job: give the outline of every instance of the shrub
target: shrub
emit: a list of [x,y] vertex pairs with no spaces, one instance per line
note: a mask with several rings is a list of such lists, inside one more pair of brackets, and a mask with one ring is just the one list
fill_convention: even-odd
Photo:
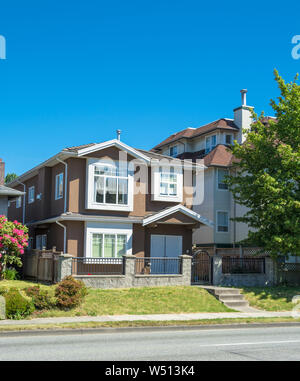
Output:
[[10,280],[16,280],[20,279],[20,276],[18,272],[15,268],[8,268],[4,270],[2,274],[3,275],[3,279]]
[[50,296],[47,290],[41,290],[39,286],[32,286],[34,287],[29,287],[25,289],[25,291],[26,295],[32,298],[33,303],[36,308],[40,310],[44,309],[48,309],[52,307],[53,304]]
[[55,295],[57,299],[56,303],[59,308],[64,309],[68,309],[73,308],[81,304],[84,298],[87,294],[87,289],[82,281],[75,280],[72,276],[67,276],[58,284],[55,290]]
[[4,295],[6,302],[6,314],[7,318],[14,319],[20,319],[24,318],[29,315],[34,311],[34,306],[32,302],[33,301],[28,300],[24,297],[21,294],[17,289],[13,288],[12,288],[8,291],[4,294]]

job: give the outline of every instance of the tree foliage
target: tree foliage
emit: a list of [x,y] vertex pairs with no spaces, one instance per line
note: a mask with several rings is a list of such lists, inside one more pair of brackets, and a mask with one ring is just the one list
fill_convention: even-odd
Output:
[[300,87],[297,82],[298,74],[291,83],[285,83],[275,69],[274,73],[280,92],[277,103],[271,99],[271,105],[274,111],[276,120],[269,120],[268,124],[264,123],[264,114],[262,113],[259,117],[253,112],[254,121],[249,131],[245,131],[247,140],[241,145],[235,142],[233,148],[233,154],[236,159],[234,165],[234,173],[228,177],[228,184],[236,202],[249,208],[247,213],[242,217],[235,218],[234,220],[246,223],[251,228],[247,241],[270,251],[272,256],[285,255],[300,255],[300,191],[299,187],[300,173]]
[[16,173],[7,173],[7,175],[5,177],[5,183],[8,183],[12,181],[18,177]]

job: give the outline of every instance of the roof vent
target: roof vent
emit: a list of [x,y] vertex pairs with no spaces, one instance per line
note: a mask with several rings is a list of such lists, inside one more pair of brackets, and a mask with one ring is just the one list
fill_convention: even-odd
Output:
[[117,129],[119,130],[116,130],[117,136],[117,140],[121,141],[120,140],[121,130]]

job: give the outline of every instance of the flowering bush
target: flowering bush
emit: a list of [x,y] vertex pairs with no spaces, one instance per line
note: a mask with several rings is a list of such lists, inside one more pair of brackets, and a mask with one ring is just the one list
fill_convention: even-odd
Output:
[[28,228],[17,221],[8,221],[6,217],[1,215],[0,218],[0,270],[2,274],[6,269],[7,264],[14,264],[20,267],[22,266],[21,256],[24,254],[24,250],[28,245]]

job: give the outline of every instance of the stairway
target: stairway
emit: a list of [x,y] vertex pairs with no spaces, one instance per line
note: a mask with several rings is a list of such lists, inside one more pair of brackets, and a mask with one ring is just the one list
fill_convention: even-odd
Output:
[[244,295],[240,293],[240,289],[235,288],[231,288],[211,286],[199,286],[203,288],[204,288],[209,292],[212,294],[220,301],[229,308],[239,311],[244,312],[257,312],[258,310],[253,308],[249,306],[249,302],[248,301],[244,299]]
[[249,307],[249,302],[244,299],[244,295],[241,294],[239,289],[227,288],[229,289],[223,288],[216,288],[214,291],[214,295],[229,308],[235,309],[246,308],[244,307]]

